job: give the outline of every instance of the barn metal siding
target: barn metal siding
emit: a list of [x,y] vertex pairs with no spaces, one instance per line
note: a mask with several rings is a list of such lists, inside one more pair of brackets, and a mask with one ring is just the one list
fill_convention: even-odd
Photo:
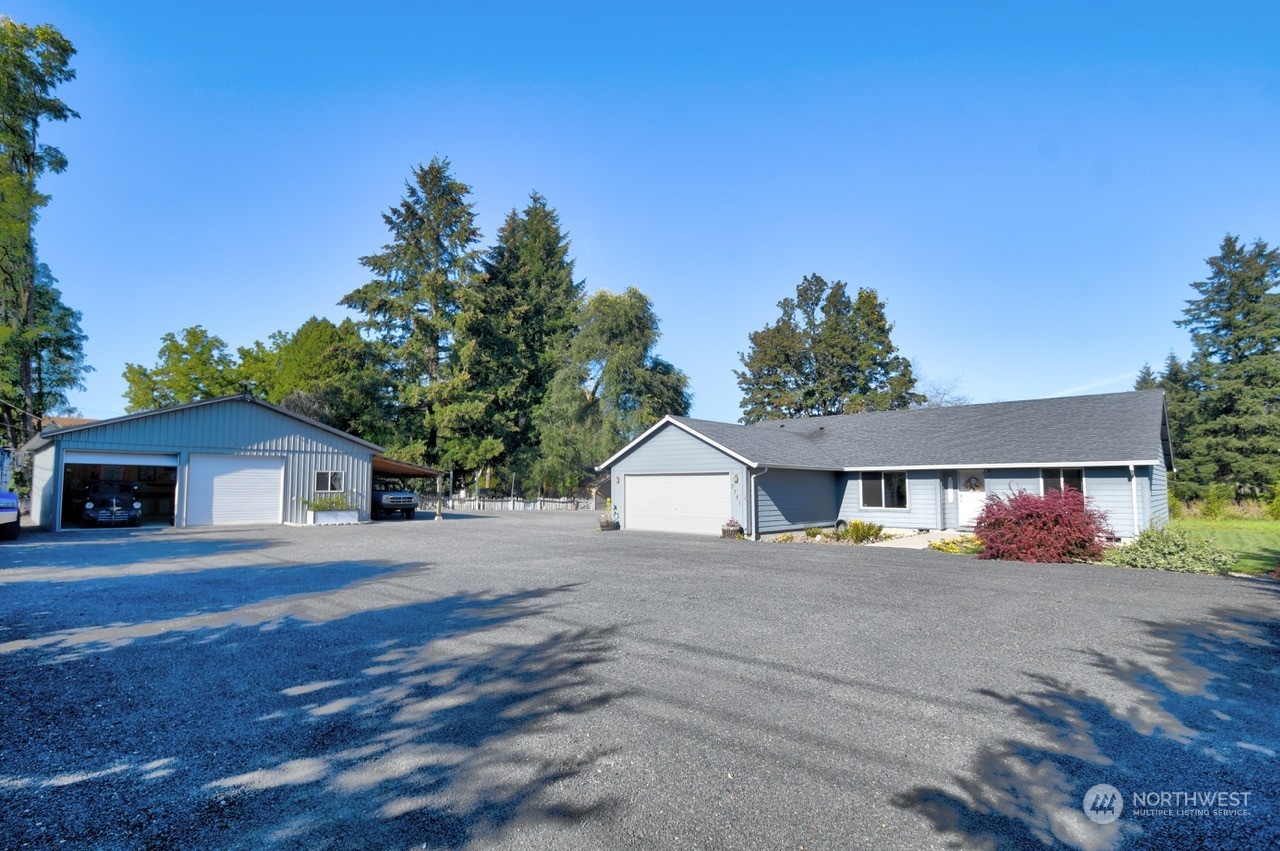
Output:
[[[188,497],[186,467],[192,454],[236,455],[281,457],[285,458],[283,522],[304,524],[309,520],[303,500],[314,497],[314,478],[316,471],[342,471],[345,491],[356,502],[361,520],[369,520],[373,451],[362,444],[243,399],[230,399],[220,402],[165,411],[81,429],[53,438],[54,444],[33,457],[51,456],[70,450],[162,453],[179,455],[177,524],[185,525],[185,510]],[[51,465],[42,491],[56,492],[58,481]],[[41,518],[45,527],[52,527],[53,515]],[[56,499],[53,492],[46,499]]]
[[610,468],[613,502],[619,517],[625,517],[625,488],[621,486],[625,475],[636,474],[727,473],[730,477],[730,501],[734,518],[740,518],[748,534],[753,534],[748,517],[748,472],[745,465],[721,451],[676,426],[668,424],[651,435]]
[[775,469],[755,478],[757,493],[756,499],[760,534],[800,529],[810,526],[831,526],[836,521],[839,509],[837,474],[825,471],[808,471],[784,469]]
[[859,519],[869,522],[881,524],[888,528],[911,529],[939,529],[942,521],[942,480],[936,470],[907,471],[907,505],[906,509],[864,508],[861,503],[861,473],[844,474],[839,484],[839,517],[845,521]]
[[32,454],[30,460],[32,471],[32,486],[30,498],[30,524],[42,528],[51,528],[56,511],[58,495],[56,485],[59,481],[53,475],[57,453],[57,445],[50,445]]

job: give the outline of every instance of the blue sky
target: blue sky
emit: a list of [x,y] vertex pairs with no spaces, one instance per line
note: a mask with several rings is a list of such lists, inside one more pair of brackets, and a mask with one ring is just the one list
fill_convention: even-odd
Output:
[[43,183],[54,198],[37,230],[40,247],[70,306],[82,311],[92,375],[71,403],[89,417],[123,413],[124,363],[154,364],[162,333],[200,323],[235,347],[296,327],[311,315],[343,318],[337,299],[369,279],[357,260],[386,243],[380,213],[399,199],[412,166],[445,155],[469,185],[487,246],[506,212],[539,190],[559,212],[587,289],[638,287],[651,297],[663,325],[659,353],[690,375],[696,417],[736,420],[740,395],[732,372],[751,332],[778,318],[777,304],[810,272],[878,290],[900,349],[928,381],[951,381],[974,402],[1129,389],[1141,363],[1189,353],[1188,335],[1173,324],[1226,232],[1280,243],[1280,4],[971,2],[871,4],[199,3],[10,0],[4,12],[23,23],[53,22],[76,44],[78,78],[59,93],[82,117],[44,132],[71,160],[68,171]]

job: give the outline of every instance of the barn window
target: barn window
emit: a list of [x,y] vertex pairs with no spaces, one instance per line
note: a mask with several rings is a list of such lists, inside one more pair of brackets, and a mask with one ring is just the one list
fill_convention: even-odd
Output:
[[315,475],[315,490],[317,493],[334,492],[341,492],[344,490],[343,485],[343,473],[340,471],[318,471]]
[[906,472],[862,473],[862,506],[868,508],[907,508]]

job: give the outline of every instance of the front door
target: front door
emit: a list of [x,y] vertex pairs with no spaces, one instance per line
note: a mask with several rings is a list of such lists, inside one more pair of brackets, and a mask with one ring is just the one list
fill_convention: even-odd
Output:
[[971,529],[982,510],[986,499],[984,474],[982,470],[958,470],[958,526],[963,529]]

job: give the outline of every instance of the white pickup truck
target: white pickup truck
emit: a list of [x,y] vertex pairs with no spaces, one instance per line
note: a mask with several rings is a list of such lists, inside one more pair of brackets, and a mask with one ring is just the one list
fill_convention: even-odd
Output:
[[401,481],[393,479],[379,478],[373,481],[372,506],[372,515],[374,519],[399,513],[406,519],[413,519],[419,504],[417,495],[407,489]]

